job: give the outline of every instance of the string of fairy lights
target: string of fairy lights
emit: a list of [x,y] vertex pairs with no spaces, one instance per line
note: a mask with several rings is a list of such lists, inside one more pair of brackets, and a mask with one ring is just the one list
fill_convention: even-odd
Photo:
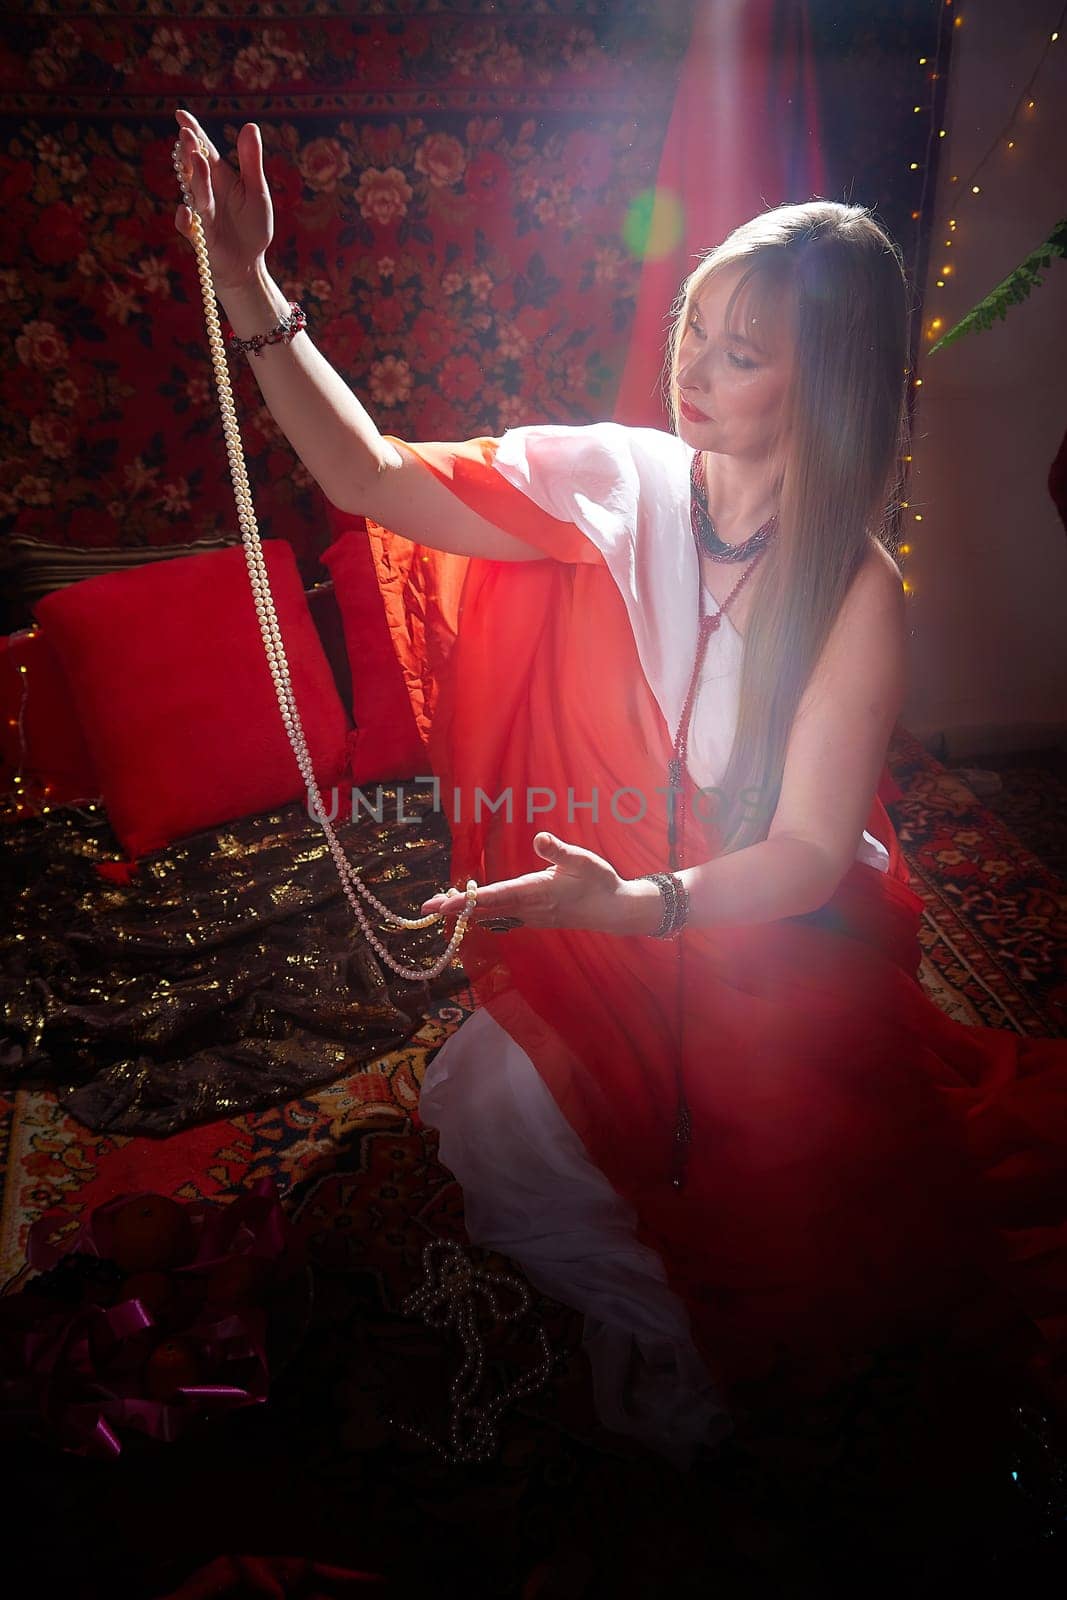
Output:
[[[18,729],[19,765],[13,777],[15,793],[13,797],[16,814],[21,814],[27,809],[23,792],[25,781],[25,770],[28,752],[25,725],[29,688],[27,667],[20,663],[18,669],[20,698],[17,715],[9,719],[9,725]],[[43,792],[47,794],[50,790],[50,786],[45,784]]]
[[[17,730],[18,757],[16,769],[12,777],[12,791],[0,801],[9,814],[16,816],[48,814],[52,808],[47,802],[47,797],[53,793],[53,784],[38,781],[30,768],[29,759],[30,754],[26,728],[29,691],[29,669],[25,663],[16,663],[18,681],[19,701],[17,712],[8,718],[8,726]],[[40,631],[35,625],[26,632],[30,638]],[[94,813],[97,807],[90,801],[87,808]]]
[[[1038,108],[1036,85],[1047,57],[1060,40],[1067,17],[1066,0],[1053,27],[1048,33],[1036,62],[1007,119],[967,176],[951,173],[947,182],[953,187],[953,215],[946,220],[947,235],[936,254],[959,249],[958,214],[986,192],[979,180],[994,157],[1025,148],[1025,134],[1032,128]],[[926,110],[930,118],[925,161],[908,163],[910,172],[922,171],[922,182],[918,208],[911,213],[913,221],[919,221],[923,214],[935,140],[945,139],[947,129],[937,126],[936,91],[928,104],[915,103],[913,113],[920,116]],[[966,18],[953,0],[942,0],[933,62],[927,55],[917,59],[921,68],[931,67],[924,81],[934,85],[941,77],[935,66],[941,60],[945,29],[950,25],[955,29],[963,28]],[[946,321],[935,306],[923,329],[923,341],[931,343],[941,336]],[[942,259],[933,282],[934,290],[944,290],[955,273],[955,259]],[[899,554],[906,557],[912,551],[909,542],[898,544]],[[911,518],[916,524],[924,521],[922,511],[912,511]],[[914,390],[921,388],[924,380],[917,375],[912,381]],[[902,583],[906,595],[914,591],[906,578]],[[910,501],[900,501],[901,510],[910,511]],[[910,465],[913,456],[906,455],[903,460]]]
[[[19,690],[18,712],[8,717],[8,726],[17,730],[17,764],[11,780],[12,788],[7,794],[0,794],[0,816],[13,817],[48,815],[53,808],[47,801],[54,791],[54,785],[39,778],[33,770],[26,726],[31,672],[25,663],[15,663]],[[63,809],[91,821],[99,821],[103,808],[94,801],[86,799],[80,803],[70,800],[63,801]],[[34,638],[41,632],[37,623],[25,631],[25,637]]]

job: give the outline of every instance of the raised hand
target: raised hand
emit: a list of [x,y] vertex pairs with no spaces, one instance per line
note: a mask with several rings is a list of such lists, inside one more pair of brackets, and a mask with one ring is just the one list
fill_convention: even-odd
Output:
[[[243,124],[237,139],[239,174],[219,152],[191,113],[179,108],[175,114],[179,127],[180,155],[184,178],[200,217],[216,290],[238,289],[254,281],[273,236],[273,209],[264,171],[262,142],[259,127],[253,123]],[[193,216],[186,205],[180,204],[174,221],[178,232],[191,240]]]

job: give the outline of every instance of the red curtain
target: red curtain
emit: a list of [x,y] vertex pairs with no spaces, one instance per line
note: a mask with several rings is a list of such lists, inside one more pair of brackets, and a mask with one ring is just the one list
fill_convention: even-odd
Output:
[[630,347],[616,402],[615,420],[631,426],[665,426],[661,381],[669,309],[681,284],[701,255],[738,225],[772,205],[805,200],[824,191],[825,177],[818,132],[814,77],[806,4],[799,0],[698,0],[692,34],[660,160]]

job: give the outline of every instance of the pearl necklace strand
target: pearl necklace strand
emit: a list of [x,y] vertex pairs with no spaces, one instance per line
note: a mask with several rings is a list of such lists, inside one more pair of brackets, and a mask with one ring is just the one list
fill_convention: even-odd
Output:
[[[172,160],[182,196],[192,215],[191,229],[232,484],[252,592],[263,643],[278,700],[280,713],[316,816],[324,832],[346,896],[367,941],[390,970],[411,982],[435,979],[452,961],[475,909],[477,885],[474,879],[467,879],[464,907],[457,916],[455,929],[442,955],[428,968],[411,967],[397,961],[379,939],[361,905],[359,895],[377,912],[391,931],[421,929],[443,920],[443,911],[414,919],[397,916],[372,893],[348,858],[326,815],[292,688],[287,661],[269,583],[244,460],[206,244],[201,223],[182,171],[180,141],[175,142]],[[200,140],[200,148],[207,160],[207,150]]]
[[[427,1243],[423,1251],[423,1282],[402,1302],[404,1315],[419,1313],[428,1326],[456,1329],[464,1350],[464,1361],[449,1387],[451,1410],[447,1445],[421,1429],[389,1416],[384,1421],[429,1447],[450,1465],[492,1460],[498,1449],[497,1422],[512,1401],[544,1388],[552,1374],[553,1356],[543,1327],[537,1333],[542,1360],[485,1405],[474,1404],[484,1376],[484,1345],[478,1330],[475,1296],[480,1294],[499,1323],[514,1322],[530,1309],[530,1293],[524,1282],[510,1275],[476,1268],[456,1243],[438,1240]],[[519,1301],[511,1312],[501,1310],[493,1286],[512,1289]]]

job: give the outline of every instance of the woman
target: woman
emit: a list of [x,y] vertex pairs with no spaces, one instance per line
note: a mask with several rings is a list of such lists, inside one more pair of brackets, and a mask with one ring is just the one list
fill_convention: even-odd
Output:
[[[608,1425],[641,1436],[680,1463],[727,1430],[750,1385],[775,1374],[798,1392],[818,1388],[879,1343],[948,1331],[1062,1406],[1066,1051],[1060,1045],[952,1023],[917,985],[919,906],[876,787],[904,692],[906,625],[899,573],[877,536],[901,437],[907,294],[897,252],[865,211],[826,202],[777,209],[734,232],[689,278],[671,349],[672,434],[613,426],[513,429],[501,440],[417,446],[384,437],[306,335],[285,326],[286,303],[263,265],[272,225],[257,128],[241,128],[238,179],[186,112],[178,112],[183,153],[222,304],[240,340],[278,329],[253,368],[270,410],[331,502],[367,516],[382,589],[411,681],[426,690],[426,734],[453,831],[453,882],[478,878],[478,919],[505,919],[507,940],[473,924],[462,952],[481,1007],[431,1063],[420,1106],[463,1186],[470,1237],[511,1254],[542,1289],[583,1310],[599,1410]],[[425,903],[452,915],[462,901],[454,892]]]

